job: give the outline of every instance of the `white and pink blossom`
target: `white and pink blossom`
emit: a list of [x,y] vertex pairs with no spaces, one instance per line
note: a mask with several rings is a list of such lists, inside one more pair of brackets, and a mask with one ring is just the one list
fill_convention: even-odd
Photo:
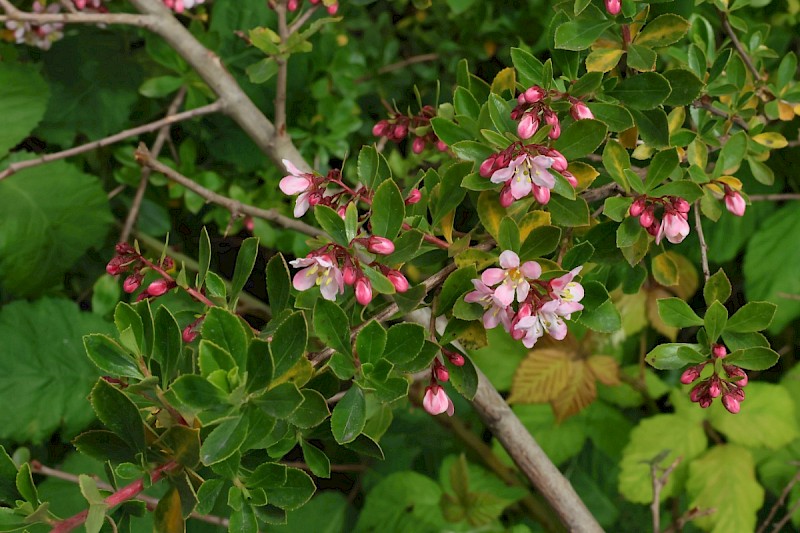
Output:
[[672,211],[666,213],[662,221],[655,238],[657,244],[659,244],[665,235],[667,240],[673,244],[677,244],[683,241],[688,234],[690,229],[687,219],[682,216],[686,214]]
[[302,172],[289,160],[283,158],[282,162],[290,174],[280,180],[279,187],[284,194],[291,195],[299,194],[296,200],[294,211],[294,216],[299,218],[303,216],[308,210],[311,204],[309,200],[309,196],[313,189],[314,183],[310,174]]
[[505,330],[510,332],[511,326],[511,312],[495,295],[495,290],[484,284],[481,280],[473,279],[472,282],[476,290],[466,294],[464,299],[468,303],[479,303],[486,311],[483,316],[483,325],[485,329],[492,329],[502,323]]
[[314,286],[319,286],[323,298],[331,301],[335,300],[336,295],[344,292],[344,282],[343,275],[337,263],[330,255],[322,255],[297,259],[290,262],[294,268],[305,267],[294,275],[293,281],[293,285],[296,290],[303,291],[309,289]]
[[555,179],[549,170],[553,165],[555,159],[541,155],[531,157],[527,154],[521,154],[510,162],[508,166],[495,171],[490,178],[493,183],[509,183],[511,194],[517,200],[523,198],[532,192],[534,185],[551,190],[555,185]]
[[581,272],[583,266],[579,266],[567,273],[550,281],[550,297],[559,302],[558,314],[570,320],[571,313],[582,310],[585,307],[579,303],[584,297],[584,287],[579,283],[572,280]]
[[430,415],[437,415],[445,412],[451,417],[454,413],[454,406],[452,401],[441,386],[434,383],[426,388],[426,391],[423,400],[423,407]]
[[507,250],[501,253],[499,260],[500,268],[491,268],[484,271],[481,276],[481,280],[485,285],[490,286],[500,285],[494,289],[494,296],[505,306],[509,306],[514,300],[515,291],[518,302],[522,302],[527,298],[530,287],[528,280],[538,279],[542,272],[541,266],[536,261],[528,261],[521,265],[518,255],[512,251]]

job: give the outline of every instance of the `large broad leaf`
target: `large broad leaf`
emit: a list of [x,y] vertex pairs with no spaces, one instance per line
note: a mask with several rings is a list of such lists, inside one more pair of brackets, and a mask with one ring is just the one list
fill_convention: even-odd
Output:
[[756,479],[754,461],[750,451],[740,446],[728,444],[716,446],[702,457],[692,462],[689,469],[689,478],[687,484],[687,491],[691,501],[690,507],[703,510],[712,508],[716,511],[707,516],[698,519],[694,522],[704,530],[719,533],[733,531],[754,531],[756,527],[757,512],[763,503],[764,491]]
[[111,219],[106,195],[97,179],[64,162],[54,162],[49,164],[27,169],[0,182],[0,209],[3,219],[0,229],[0,282],[7,291],[20,296],[32,296],[63,281],[63,275],[88,248],[101,245],[107,233]]
[[769,329],[773,332],[781,331],[790,321],[800,316],[800,301],[792,296],[800,293],[800,279],[797,275],[796,266],[800,261],[800,247],[788,244],[788,238],[800,234],[800,209],[795,205],[787,205],[762,222],[761,226],[749,243],[746,251],[744,264],[745,282],[745,290],[748,300],[768,300],[778,305],[774,319]]
[[405,471],[391,474],[380,481],[369,493],[355,529],[356,532],[380,531],[385,530],[387,524],[391,524],[395,531],[412,531],[427,532],[446,530],[446,523],[442,515],[439,504],[442,492],[439,484],[427,477],[415,472]]
[[9,150],[24,140],[44,116],[49,95],[49,88],[33,65],[18,65],[7,62],[0,62],[0,114],[3,118],[3,126],[0,130],[0,159],[4,156]]
[[80,312],[76,305],[66,300],[44,299],[32,303],[21,301],[6,305],[0,313],[0,365],[3,369],[0,379],[0,404],[14,407],[6,409],[0,429],[0,438],[7,438],[19,442],[27,441],[40,442],[60,427],[66,435],[74,434],[95,419],[90,404],[86,399],[98,375],[97,371],[84,352],[82,335],[98,332],[111,333],[112,326],[94,314]]

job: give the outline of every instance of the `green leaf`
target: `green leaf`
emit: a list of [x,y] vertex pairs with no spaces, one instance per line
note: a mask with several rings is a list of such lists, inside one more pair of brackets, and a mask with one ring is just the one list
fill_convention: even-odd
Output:
[[174,425],[166,430],[160,440],[171,449],[171,457],[180,464],[189,468],[194,468],[200,463],[200,430],[180,425]]
[[139,86],[139,93],[148,98],[159,98],[167,96],[176,91],[182,86],[184,82],[182,78],[174,76],[157,76],[147,80]]
[[284,383],[271,389],[253,402],[267,414],[276,418],[283,419],[288,418],[304,402],[305,398],[294,383]]
[[455,210],[466,195],[466,191],[461,186],[462,181],[467,174],[471,172],[473,165],[467,162],[462,163],[457,163],[449,166],[443,175],[439,184],[434,187],[429,199],[429,207],[432,217],[432,222],[435,226],[448,214]]
[[358,232],[358,209],[354,201],[346,205],[345,220],[346,237],[350,242],[355,238]]
[[362,432],[366,423],[366,403],[364,393],[358,386],[353,385],[345,394],[335,407],[331,417],[331,428],[334,438],[339,444],[343,444],[351,442]]
[[377,321],[371,320],[358,334],[356,341],[356,349],[359,360],[363,363],[374,363],[380,360],[383,354],[387,341],[387,332]]
[[242,416],[233,418],[224,421],[211,431],[202,443],[200,450],[201,461],[206,465],[210,465],[218,463],[227,459],[237,452],[246,439],[248,430],[248,418]]
[[594,246],[588,241],[584,241],[572,247],[564,256],[562,260],[562,268],[566,270],[570,270],[589,261],[593,255],[595,250]]
[[[511,106],[507,101],[493,93],[489,95],[488,107],[490,118],[498,132],[502,134],[508,132],[516,133],[516,122],[510,118]],[[472,141],[462,141],[462,143],[470,142]],[[456,143],[456,145],[461,145],[461,143]]]
[[175,318],[166,306],[162,306],[157,309],[154,326],[153,358],[161,364],[162,383],[165,385],[171,381],[176,374],[182,355],[182,336],[181,331]]
[[616,132],[621,132],[633,127],[634,121],[630,112],[622,106],[611,104],[595,102],[589,102],[588,106],[594,115],[595,119],[603,123],[608,127],[609,131]]
[[382,294],[395,294],[396,290],[391,281],[377,269],[369,266],[362,265],[362,270],[366,277],[370,280],[373,291]]
[[702,198],[704,194],[703,190],[699,185],[687,180],[682,180],[678,181],[670,182],[655,188],[649,194],[656,197],[661,196],[678,196],[686,200],[687,202],[692,203],[696,200]]
[[680,16],[671,13],[659,16],[647,24],[634,39],[634,43],[642,46],[657,47],[667,46],[676,42],[682,38],[686,33],[689,27],[689,22]]
[[704,324],[703,319],[698,316],[685,301],[678,298],[662,298],[657,301],[659,315],[666,324],[675,327],[682,328],[694,326],[701,326]]
[[646,359],[647,363],[659,370],[672,370],[684,368],[687,364],[700,363],[706,361],[707,357],[701,355],[696,349],[699,346],[683,343],[665,343],[659,345],[647,354]]
[[769,369],[777,363],[780,357],[778,353],[766,347],[761,347],[758,346],[750,348],[737,350],[728,355],[725,359],[725,363],[735,365],[743,369],[760,371]]
[[336,243],[343,246],[348,246],[349,242],[347,238],[344,220],[330,207],[321,204],[314,207],[314,215],[320,226],[332,239]]
[[301,470],[293,468],[287,468],[286,473],[286,482],[280,487],[270,488],[266,489],[267,496],[270,504],[278,507],[282,509],[291,510],[299,508],[305,504],[313,495],[316,489],[313,481],[306,473]]
[[266,277],[267,293],[271,310],[275,317],[288,307],[290,295],[291,281],[289,270],[283,255],[279,253],[275,255],[269,260],[266,270]]
[[693,72],[683,69],[675,69],[664,72],[663,75],[671,85],[672,91],[664,103],[671,106],[684,106],[689,105],[699,97],[705,85]]
[[450,146],[450,148],[456,155],[459,159],[481,163],[491,155],[494,154],[494,150],[490,147],[484,144],[473,141],[461,141]]
[[462,127],[449,120],[439,117],[435,117],[431,119],[430,123],[437,137],[449,146],[459,141],[466,140],[472,140],[473,136],[466,130]]
[[330,461],[324,452],[302,438],[300,442],[304,460],[313,474],[318,477],[325,478],[330,478]]
[[743,130],[731,135],[720,151],[714,171],[714,176],[717,177],[723,175],[732,175],[738,170],[743,159],[747,153],[748,141],[748,136]]
[[603,209],[603,213],[611,219],[617,222],[622,222],[628,212],[633,200],[631,197],[610,197],[605,200]]
[[720,302],[716,301],[709,306],[706,312],[704,319],[704,323],[709,343],[715,343],[724,329],[728,318],[728,313],[726,308]]
[[386,524],[409,524],[408,531],[444,531],[448,526],[441,514],[440,505],[442,490],[439,483],[419,473],[407,470],[393,473],[381,479],[366,496],[365,504],[359,515],[355,530],[359,532],[380,531],[386,528]]
[[238,253],[233,276],[229,295],[230,305],[230,309],[235,309],[238,297],[253,270],[258,252],[259,238],[251,237],[243,241]]
[[659,457],[658,465],[663,469],[667,468],[679,455],[683,459],[669,477],[661,493],[661,500],[682,492],[689,466],[707,447],[707,439],[701,424],[694,419],[676,414],[663,414],[643,419],[631,433],[629,443],[624,449],[619,476],[619,490],[627,500],[635,503],[648,504],[653,500],[652,481],[649,463]]
[[379,155],[374,146],[363,146],[359,153],[357,167],[357,174],[360,181],[370,190],[374,189],[377,185],[377,179],[379,164]]
[[173,382],[170,388],[171,393],[177,398],[179,402],[198,412],[224,405],[227,401],[227,394],[200,375],[187,374],[180,377]]
[[768,328],[773,319],[777,306],[769,302],[750,302],[739,309],[728,321],[725,330],[730,332],[743,333],[760,331]]
[[650,166],[648,168],[645,184],[646,189],[650,191],[667,179],[678,166],[680,161],[677,150],[673,148],[658,153],[652,158]]
[[655,67],[657,55],[655,51],[648,47],[635,44],[629,44],[627,52],[627,62],[628,66],[640,72],[651,71],[655,70]]
[[405,216],[405,206],[402,194],[397,185],[393,180],[390,179],[383,182],[377,189],[373,198],[371,216],[371,224],[373,234],[393,240],[396,236],[402,226],[403,219]]
[[92,406],[97,416],[103,424],[135,449],[142,452],[145,448],[145,438],[142,418],[136,406],[123,392],[101,378],[92,390],[90,398]]
[[645,110],[654,109],[668,98],[671,92],[671,88],[669,82],[662,75],[652,72],[646,72],[625,79],[612,90],[608,94],[621,101],[631,108],[639,110]]
[[425,330],[421,325],[410,323],[400,323],[392,326],[388,331],[385,351],[382,357],[393,364],[400,364],[408,362],[415,358],[419,354],[423,347],[425,340]]
[[230,353],[241,371],[246,367],[247,353],[249,342],[248,334],[239,318],[228,311],[221,308],[212,308],[206,315],[202,327],[202,337],[213,342]]
[[464,365],[459,367],[454,365],[446,358],[444,358],[445,365],[449,372],[450,382],[457,391],[468,400],[472,400],[476,393],[478,385],[478,377],[476,369],[469,357],[464,357]]
[[84,347],[89,358],[99,369],[108,374],[115,377],[129,377],[140,380],[145,378],[142,373],[136,362],[128,352],[108,336],[99,334],[93,334],[84,336]]
[[270,344],[259,339],[254,339],[251,343],[248,351],[247,364],[247,392],[255,392],[267,389],[274,376],[275,366],[271,353],[271,349]]
[[520,260],[523,262],[538,258],[550,253],[556,249],[561,239],[561,229],[554,226],[540,226],[532,230],[524,243],[520,246],[519,253]]
[[579,197],[574,200],[570,200],[559,196],[551,196],[550,200],[546,206],[552,215],[553,223],[558,225],[571,227],[589,225],[589,210],[588,205],[584,199]]
[[649,145],[655,148],[662,148],[669,145],[669,128],[667,116],[663,109],[657,108],[657,109],[641,111],[636,109],[629,110],[633,117],[642,139]]
[[[308,333],[305,317],[302,312],[295,312],[282,322],[273,334],[270,346],[270,351],[274,366],[273,377],[278,378],[290,370],[305,353]],[[315,330],[320,335],[320,328],[317,324],[317,313],[315,309]],[[320,302],[327,302],[327,300],[318,300],[317,310],[320,306]],[[345,318],[345,328],[347,322]]]
[[323,299],[319,299],[315,305],[313,317],[314,333],[327,345],[344,354],[351,354],[350,328],[348,319],[344,312],[336,303]]
[[593,6],[588,6],[583,12],[572,20],[561,25],[555,30],[555,47],[559,49],[579,51],[586,49],[608,28],[614,24],[614,20],[608,20],[599,9]]
[[579,120],[574,122],[562,132],[560,136],[555,142],[553,146],[569,160],[572,160],[584,157],[597,149],[606,137],[607,131],[606,125],[599,121],[590,119],[588,120]]
[[[714,508],[715,512],[692,521],[699,527],[715,533],[738,530],[745,531],[755,531],[757,523],[757,512],[764,502],[764,490],[756,479],[754,461],[750,451],[737,445],[728,444],[715,446],[701,457],[691,462],[686,490],[692,508],[705,509]],[[720,491],[719,486],[726,486],[735,489],[728,491]]]
[[630,157],[627,151],[618,141],[610,140],[605,145],[602,158],[604,167],[614,181],[627,190],[628,186],[627,180],[625,176],[625,170],[631,168]]
[[[0,282],[7,293],[23,297],[33,296],[50,287],[63,285],[65,274],[89,248],[101,246],[107,236],[112,219],[106,194],[97,178],[79,171],[73,166],[61,160],[21,171],[0,182],[0,211],[3,215],[3,223],[0,227]],[[35,275],[30,274],[35,264]]]
[[310,389],[305,389],[301,391],[303,397],[303,401],[297,409],[293,411],[288,420],[294,425],[300,428],[307,429],[314,428],[323,422],[330,414],[325,398],[317,391]]
[[415,257],[419,251],[423,238],[422,232],[415,230],[403,231],[398,238],[394,240],[395,251],[387,257],[386,264],[400,264],[409,261]]
[[501,249],[506,250],[511,250],[517,253],[520,249],[520,231],[515,221],[509,217],[505,217],[501,222],[498,237],[498,244]]
[[10,61],[5,61],[0,64],[0,114],[3,118],[4,127],[0,129],[0,160],[6,155],[9,150],[21,142],[29,135],[44,116],[46,110],[50,92],[49,87],[33,63],[17,64]]
[[519,48],[511,48],[510,52],[513,64],[517,72],[518,79],[526,88],[535,85],[543,85],[543,64],[536,58],[528,52]]
[[731,294],[731,285],[727,277],[722,269],[720,269],[706,281],[703,291],[704,298],[706,305],[710,306],[715,301],[722,303],[728,300]]
[[618,228],[616,234],[616,243],[617,247],[622,248],[629,247],[635,244],[641,236],[641,234],[644,230],[639,223],[638,218],[630,217],[626,217]]
[[470,265],[458,269],[449,275],[442,286],[435,309],[437,316],[441,315],[449,311],[455,303],[458,298],[466,292],[473,289],[471,280],[478,277],[475,265]]

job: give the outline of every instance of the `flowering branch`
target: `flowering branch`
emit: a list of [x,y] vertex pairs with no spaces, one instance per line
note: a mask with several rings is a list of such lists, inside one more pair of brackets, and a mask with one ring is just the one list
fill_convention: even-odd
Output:
[[[124,502],[136,498],[146,488],[142,479],[140,479],[113,493],[104,500],[105,504],[110,508],[114,507]],[[55,523],[51,533],[68,533],[85,522],[88,516],[88,510],[85,510],[65,520]],[[159,466],[150,473],[150,482],[154,483],[162,479],[164,475],[178,468],[180,466],[176,461],[171,461]]]
[[123,131],[105,138],[58,152],[44,155],[38,158],[13,163],[0,172],[0,181],[24,169],[37,166],[49,162],[63,159],[116,143],[125,139],[158,130],[164,127],[193,118],[217,112],[221,110],[223,106],[221,100],[205,106],[176,114],[170,114],[159,120],[140,126]]

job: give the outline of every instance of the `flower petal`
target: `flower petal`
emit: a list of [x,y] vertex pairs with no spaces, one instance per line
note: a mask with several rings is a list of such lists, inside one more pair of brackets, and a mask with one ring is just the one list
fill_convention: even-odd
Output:
[[499,258],[499,262],[500,266],[504,269],[516,268],[519,267],[520,261],[518,255],[514,252],[510,250],[506,250],[501,253]]
[[287,171],[291,174],[295,176],[299,176],[303,174],[292,162],[287,159],[282,159],[282,162]]
[[279,188],[284,194],[293,195],[300,193],[307,190],[311,183],[306,177],[290,176],[283,177],[279,183]]
[[506,276],[506,272],[502,269],[498,268],[489,268],[481,274],[481,282],[488,286],[492,286],[497,284],[504,280]]
[[542,268],[537,262],[533,261],[527,261],[520,266],[520,271],[524,274],[526,278],[531,279],[537,279],[541,276],[542,272]]

